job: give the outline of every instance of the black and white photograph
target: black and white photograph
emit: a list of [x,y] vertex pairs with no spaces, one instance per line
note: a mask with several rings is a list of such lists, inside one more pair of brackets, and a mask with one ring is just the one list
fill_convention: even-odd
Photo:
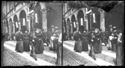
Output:
[[123,57],[124,53],[122,46],[123,41],[122,40],[123,35],[124,19],[124,2],[122,1],[68,1],[63,4],[63,66],[103,66],[122,66],[123,64]]
[[3,44],[2,59],[2,66],[62,66],[62,57],[61,59],[62,51],[61,52],[62,45],[61,47],[62,42],[61,40],[62,34],[61,29],[62,31],[62,4],[59,2],[53,2],[27,1],[2,1],[2,10],[3,20],[2,18],[3,25],[3,29],[2,31],[5,36]]
[[123,41],[124,33],[124,1],[2,1],[1,4],[1,34],[2,32],[1,39],[1,66],[123,66],[124,64],[124,39]]

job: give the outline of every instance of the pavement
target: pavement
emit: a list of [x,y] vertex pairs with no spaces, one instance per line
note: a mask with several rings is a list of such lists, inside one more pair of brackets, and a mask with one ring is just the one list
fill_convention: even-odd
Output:
[[[63,64],[66,65],[77,65],[92,66],[115,66],[114,62],[113,61],[115,58],[116,60],[116,53],[115,53],[111,51],[107,50],[105,46],[101,47],[103,48],[103,50],[101,54],[96,54],[95,57],[96,55],[96,60],[92,59],[93,58],[88,55],[89,51],[85,52],[84,51],[80,53],[76,52],[75,52],[73,48],[74,48],[75,41],[69,40],[68,41],[64,41],[63,44],[63,48],[64,46],[63,51],[63,56],[64,54],[63,60],[64,58]],[[72,59],[71,58],[75,60],[73,61],[74,60],[69,60],[67,59]],[[90,47],[89,48],[90,50]],[[73,63],[75,64],[72,64]]]
[[3,62],[2,60],[2,66],[38,66],[38,65],[31,61],[26,59],[27,58],[21,57],[21,56],[6,48],[4,48],[3,54],[2,57]]
[[[28,66],[26,65],[31,66],[57,66],[55,65],[56,59],[57,57],[55,52],[51,51],[50,52],[47,46],[45,46],[45,49],[43,53],[44,54],[38,54],[37,57],[38,60],[36,61],[30,56],[30,52],[27,52],[19,53],[15,51],[16,41],[6,41],[4,44],[3,58],[3,65],[1,66]],[[114,52],[110,51],[107,50],[106,47],[103,46],[103,50],[101,54],[96,54],[96,60],[94,60],[87,54],[90,52],[83,52],[79,53],[74,51],[73,49],[74,47],[75,41],[68,40],[70,41],[64,41],[63,44],[63,65],[66,66],[76,66],[80,65],[87,66],[115,66],[114,62],[113,61],[115,58],[116,60],[116,54]]]
[[[5,53],[4,51],[5,54],[5,57],[3,58],[5,63],[2,64],[5,66],[7,66],[5,65],[9,63],[9,66],[15,66],[19,64],[19,67],[20,66],[24,65],[23,66],[26,64],[21,64],[19,63],[22,63],[22,62],[20,62],[18,62],[11,58],[17,58],[15,59],[20,58],[18,57],[22,58],[20,60],[18,59],[19,61],[23,61],[23,62],[24,63],[24,62],[28,64],[28,65],[35,66],[55,66],[56,58],[57,58],[56,53],[55,53],[51,51],[49,51],[49,50],[45,45],[45,49],[43,53],[44,54],[39,54],[35,55],[37,56],[37,61],[36,61],[30,56],[30,52],[27,52],[19,53],[15,51],[16,41],[6,41],[4,44],[5,51],[4,49]],[[6,58],[7,59],[9,59],[10,56],[13,55],[10,59],[11,61],[12,62],[7,62]],[[17,64],[14,64],[15,61]],[[11,55],[9,55],[7,54],[11,54]],[[6,56],[7,55],[8,55],[8,57]]]

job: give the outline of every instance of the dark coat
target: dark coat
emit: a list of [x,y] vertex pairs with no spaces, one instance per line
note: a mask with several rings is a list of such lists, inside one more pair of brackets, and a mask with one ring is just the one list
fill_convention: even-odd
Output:
[[82,40],[81,38],[82,44],[83,51],[88,51],[88,41],[86,37],[86,34],[84,32],[82,35]]
[[30,51],[30,45],[29,47],[30,43],[30,40],[29,35],[25,33],[23,36],[23,39],[24,51]]
[[74,50],[77,52],[82,52],[83,50],[82,46],[83,48],[82,43],[82,41],[80,39],[76,41],[75,42]]
[[102,49],[101,41],[100,36],[101,38],[100,34],[95,34],[94,42],[93,46],[94,50],[94,52],[98,54],[99,53],[101,53]]
[[75,43],[74,50],[77,52],[82,52],[82,42],[81,37],[82,37],[80,33],[76,31],[75,30],[73,37],[74,37]]
[[40,54],[43,53],[44,48],[43,43],[42,37],[41,33],[37,33],[36,35],[36,39],[35,37],[34,40],[33,44],[35,48],[35,52],[36,54]]
[[21,52],[21,54],[24,50],[23,46],[23,42],[22,39],[23,41],[23,36],[21,32],[17,32],[16,34],[16,38],[17,42],[15,50],[18,52]]
[[74,40],[77,41],[79,41],[77,40],[81,37],[80,36],[79,32],[75,31],[73,35]]

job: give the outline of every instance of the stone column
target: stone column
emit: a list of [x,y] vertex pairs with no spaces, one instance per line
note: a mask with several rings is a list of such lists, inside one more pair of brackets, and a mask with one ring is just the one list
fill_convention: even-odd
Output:
[[100,28],[104,33],[105,29],[105,14],[103,10],[101,10],[100,13]]
[[46,4],[44,3],[40,3],[41,8],[42,12],[42,27],[45,32],[47,31],[47,15]]

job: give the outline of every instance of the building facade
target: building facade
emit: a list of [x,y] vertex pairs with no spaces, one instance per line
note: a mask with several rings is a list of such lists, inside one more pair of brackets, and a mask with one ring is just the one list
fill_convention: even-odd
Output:
[[12,1],[6,2],[8,1],[4,1],[2,2],[3,6],[2,4],[3,12],[4,16],[2,20],[4,24],[4,26],[7,26],[1,31],[7,30],[4,32],[8,33],[7,32],[11,35],[11,34],[16,32],[16,31],[20,30],[24,33],[26,31],[32,32],[30,31],[35,30],[35,27],[38,26],[38,28],[42,29],[46,31],[47,29],[47,22],[46,13],[47,15],[46,10],[46,8],[45,3],[39,3],[35,1],[17,1],[13,2],[15,1],[10,2]]
[[89,7],[91,8],[84,7],[76,9],[77,8],[70,8],[68,4],[69,3],[64,3],[63,6],[63,15],[64,19],[63,24],[63,29],[66,34],[67,32],[67,35],[72,35],[74,31],[78,30],[79,31],[85,31],[83,30],[89,31],[94,28],[98,28],[104,32],[105,30],[105,12],[102,10],[97,8],[93,8]]

